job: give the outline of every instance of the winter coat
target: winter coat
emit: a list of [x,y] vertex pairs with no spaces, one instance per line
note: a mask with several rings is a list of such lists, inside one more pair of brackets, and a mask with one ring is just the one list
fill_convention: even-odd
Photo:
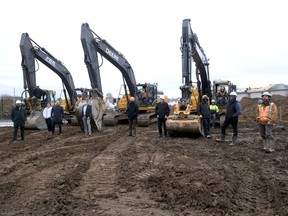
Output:
[[127,115],[129,120],[133,120],[137,119],[138,115],[139,109],[138,105],[134,102],[129,102],[127,110]]
[[238,118],[242,111],[241,110],[241,105],[239,101],[235,100],[231,101],[229,101],[226,106],[226,111],[225,116],[227,119],[232,118]]
[[51,116],[54,123],[62,123],[62,121],[64,118],[64,112],[63,107],[59,105],[55,105],[55,107],[54,105],[51,112]]
[[159,119],[160,118],[164,118],[165,116],[168,117],[170,113],[170,109],[167,103],[163,101],[164,102],[161,102],[157,103],[155,108],[155,112]]
[[208,103],[202,102],[198,105],[197,110],[198,115],[202,115],[203,118],[210,118],[210,108]]
[[13,122],[14,126],[18,127],[19,126],[23,126],[25,125],[26,117],[27,117],[26,113],[26,109],[24,107],[20,106],[16,106],[12,108],[11,113],[11,119]]
[[273,102],[269,102],[269,104],[267,105],[262,104],[257,106],[256,111],[256,117],[259,123],[262,124],[275,124],[277,120],[277,107]]

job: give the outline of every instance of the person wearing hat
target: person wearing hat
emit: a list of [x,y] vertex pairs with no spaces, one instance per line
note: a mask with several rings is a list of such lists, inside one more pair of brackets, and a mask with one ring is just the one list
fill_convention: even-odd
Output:
[[237,94],[235,91],[232,91],[229,95],[229,100],[226,106],[226,108],[225,119],[221,128],[221,135],[220,139],[215,140],[217,141],[224,142],[225,140],[226,129],[227,129],[229,125],[231,125],[233,130],[232,141],[230,145],[234,145],[237,144],[238,128],[238,119],[239,115],[241,115],[242,110],[240,102],[236,100]]
[[272,135],[272,129],[277,120],[277,108],[276,104],[271,101],[271,94],[267,91],[262,93],[262,102],[261,106],[257,106],[256,111],[256,117],[258,124],[260,135],[262,139],[263,143],[263,150],[268,153],[276,151],[275,150],[275,143],[274,138]]
[[135,97],[131,96],[129,99],[129,103],[127,108],[127,112],[129,124],[129,136],[132,136],[132,133],[135,137],[136,133],[136,128],[137,120],[139,109],[138,105],[135,102]]
[[24,143],[25,137],[25,126],[26,116],[27,118],[26,110],[22,105],[21,101],[19,100],[17,100],[15,106],[12,108],[11,113],[11,119],[13,122],[13,128],[14,126],[13,135],[13,142],[17,142],[17,135],[18,129],[20,126],[21,137],[21,141],[23,141]]
[[210,130],[210,119],[211,121],[210,112],[210,108],[208,102],[208,97],[207,95],[203,95],[202,98],[202,102],[198,105],[197,109],[198,117],[200,118],[203,125],[204,131],[204,137],[208,139],[212,138],[211,137]]
[[218,115],[219,111],[219,109],[217,105],[216,104],[216,103],[214,99],[211,100],[210,108],[210,112],[211,122],[210,124],[213,129],[215,126],[216,116]]
[[168,105],[164,100],[164,96],[162,94],[159,99],[161,100],[156,104],[155,108],[155,112],[157,116],[158,122],[158,127],[159,137],[160,139],[163,135],[163,133],[162,129],[163,127],[164,133],[164,137],[167,137],[166,120],[170,113],[170,109]]
[[84,127],[84,131],[85,135],[87,135],[91,136],[91,124],[92,112],[92,108],[90,100],[87,99],[85,104],[83,105],[82,110],[82,119]]

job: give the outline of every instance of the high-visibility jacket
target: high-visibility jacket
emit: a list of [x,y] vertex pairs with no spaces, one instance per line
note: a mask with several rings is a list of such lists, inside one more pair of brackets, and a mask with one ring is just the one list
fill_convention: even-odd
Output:
[[256,116],[260,124],[266,124],[270,123],[271,124],[275,124],[277,120],[277,106],[272,102],[267,105],[267,106],[262,104],[258,106],[257,105]]

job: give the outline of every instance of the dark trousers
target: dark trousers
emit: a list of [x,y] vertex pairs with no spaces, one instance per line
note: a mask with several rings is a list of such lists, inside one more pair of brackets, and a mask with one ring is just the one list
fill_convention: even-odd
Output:
[[134,120],[131,119],[127,120],[129,121],[129,135],[132,135],[132,132],[135,136],[136,134],[136,129],[137,119],[132,119]]
[[203,124],[205,138],[207,135],[210,135],[210,118],[203,118]]
[[52,133],[53,135],[54,133],[56,124],[57,126],[58,124],[59,130],[59,135],[62,134],[62,122],[53,122]]
[[159,135],[162,136],[162,126],[164,130],[164,135],[167,136],[166,121],[168,119],[164,118],[158,118],[158,127]]
[[52,124],[52,119],[50,118],[49,118],[45,119],[45,121],[47,126],[48,132],[52,132],[53,122]]
[[17,136],[18,128],[20,127],[21,136],[21,140],[24,140],[25,132],[24,127],[25,129],[24,125],[22,126],[14,126],[13,135],[13,140],[16,141],[17,140]]
[[226,118],[221,128],[221,134],[225,135],[227,127],[230,125],[232,126],[233,132],[233,136],[236,137],[237,137],[238,133],[238,117],[234,117],[230,118]]

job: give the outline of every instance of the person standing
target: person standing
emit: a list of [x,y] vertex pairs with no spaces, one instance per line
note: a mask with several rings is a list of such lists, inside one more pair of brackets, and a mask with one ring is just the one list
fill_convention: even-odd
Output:
[[221,128],[221,135],[220,140],[218,139],[217,141],[225,142],[225,136],[227,127],[230,125],[231,125],[233,130],[232,143],[229,145],[234,145],[237,143],[238,129],[238,118],[240,114],[241,116],[241,106],[240,102],[236,100],[237,94],[235,91],[232,91],[229,96],[229,100],[226,106],[225,120]]
[[219,108],[218,107],[215,103],[215,100],[213,99],[212,98],[210,108],[210,112],[211,124],[210,124],[213,129],[215,126],[216,116],[217,116],[219,112]]
[[52,129],[53,125],[51,115],[52,108],[50,103],[48,101],[47,105],[43,111],[43,116],[45,119],[45,120],[49,134],[52,135]]
[[212,138],[211,137],[210,132],[210,108],[208,103],[208,99],[207,95],[203,95],[202,98],[202,102],[198,105],[197,110],[197,111],[199,118],[201,118],[204,130],[204,137],[208,139]]
[[12,108],[11,113],[11,119],[13,122],[13,129],[14,127],[13,134],[13,141],[14,143],[17,142],[17,137],[18,129],[20,126],[21,137],[21,141],[24,142],[25,140],[25,126],[26,116],[27,118],[26,110],[22,105],[21,101],[19,100],[17,100],[14,107]]
[[155,108],[155,112],[157,116],[158,120],[158,127],[159,137],[160,139],[163,135],[162,134],[162,127],[164,131],[164,137],[167,137],[166,120],[170,113],[170,109],[168,105],[164,100],[164,96],[161,95],[160,98],[160,102],[157,103]]
[[51,114],[53,124],[52,129],[52,136],[54,133],[56,124],[58,125],[59,131],[58,135],[62,136],[62,122],[64,118],[64,111],[62,106],[60,106],[60,102],[58,100],[54,103],[56,104],[52,107]]
[[91,136],[91,123],[92,113],[92,109],[91,102],[87,99],[85,104],[83,105],[82,110],[82,119],[84,127],[84,131],[85,135],[87,135]]
[[136,127],[138,115],[139,109],[138,105],[135,103],[135,99],[132,95],[132,97],[130,97],[128,106],[127,111],[128,118],[129,124],[129,136],[132,136],[132,132],[135,137],[136,133]]
[[263,143],[263,150],[268,153],[276,151],[275,150],[275,145],[274,138],[272,135],[272,129],[277,120],[277,107],[275,103],[271,102],[271,94],[268,92],[263,92],[262,95],[262,103],[256,107],[256,117],[258,124],[260,135],[262,139]]

